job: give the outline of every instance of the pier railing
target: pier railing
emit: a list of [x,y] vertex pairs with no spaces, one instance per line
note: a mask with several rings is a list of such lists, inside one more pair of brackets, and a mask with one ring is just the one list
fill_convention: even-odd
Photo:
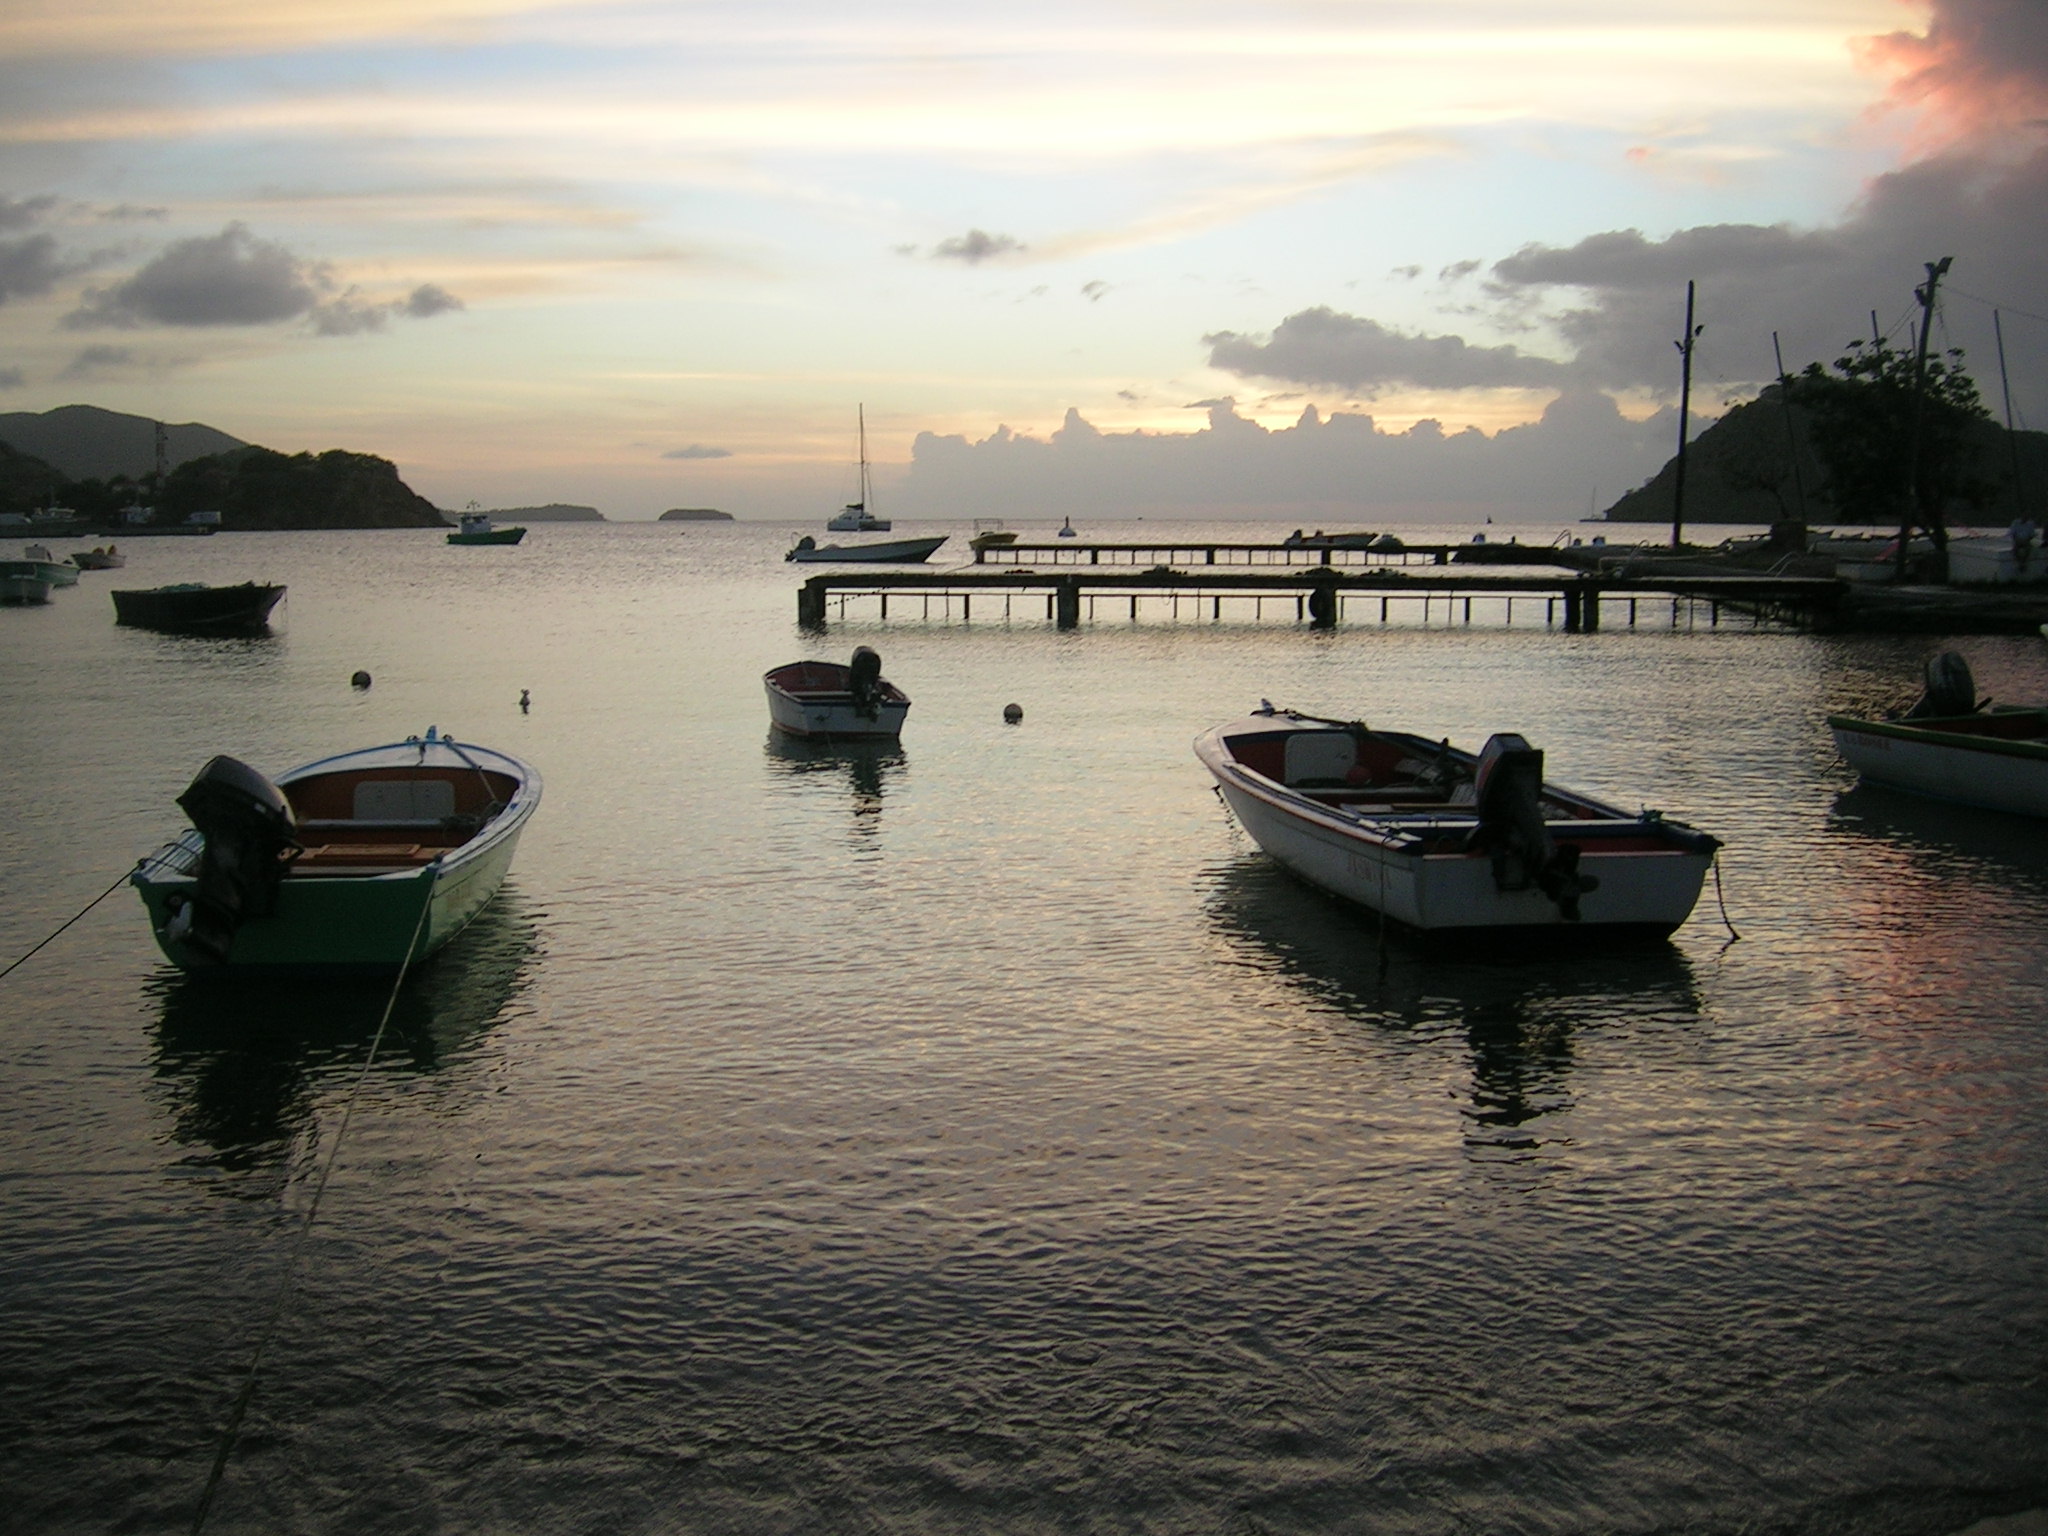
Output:
[[1711,626],[1719,623],[1724,606],[1742,612],[1756,622],[1810,627],[1824,620],[1846,585],[1832,578],[1759,575],[1624,575],[1502,567],[1448,569],[1308,567],[1278,570],[1182,569],[1170,565],[1104,570],[1098,561],[1093,569],[955,569],[888,572],[849,569],[812,575],[798,591],[798,621],[815,628],[871,604],[876,618],[909,617],[1039,619],[1068,630],[1107,612],[1134,620],[1156,611],[1173,619],[1262,620],[1272,608],[1293,621],[1324,629],[1362,620],[1385,623],[1419,614],[1423,621],[1473,622],[1474,602],[1489,604],[1508,625],[1540,608],[1546,625],[1571,633],[1598,632],[1604,620],[1636,626],[1646,601],[1669,600],[1672,623],[1695,622],[1702,607]]

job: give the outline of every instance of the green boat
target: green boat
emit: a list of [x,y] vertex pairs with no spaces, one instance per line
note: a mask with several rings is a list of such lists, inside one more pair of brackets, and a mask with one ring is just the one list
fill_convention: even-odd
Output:
[[462,513],[459,518],[458,530],[445,536],[449,545],[517,545],[527,531],[524,526],[497,528],[487,513]]
[[192,973],[389,973],[432,954],[462,930],[493,897],[510,865],[520,832],[540,801],[541,779],[531,767],[502,753],[454,741],[430,727],[426,735],[315,761],[272,780],[233,758],[215,757],[178,799],[195,825],[139,864],[131,879],[142,897],[160,948],[173,963]]

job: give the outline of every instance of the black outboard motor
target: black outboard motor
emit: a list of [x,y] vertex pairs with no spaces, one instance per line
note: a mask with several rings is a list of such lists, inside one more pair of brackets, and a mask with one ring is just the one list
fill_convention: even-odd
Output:
[[1945,651],[1929,659],[1925,667],[1925,690],[1922,697],[1907,713],[1905,718],[1947,717],[1968,716],[1979,709],[1973,677],[1966,660],[1958,653]]
[[1540,800],[1545,755],[1517,734],[1503,733],[1491,736],[1481,754],[1475,776],[1475,795],[1479,820],[1473,843],[1490,851],[1496,887],[1503,891],[1520,891],[1535,886],[1556,903],[1566,921],[1579,921],[1579,896],[1598,887],[1597,879],[1578,874],[1580,851],[1576,845],[1558,847],[1548,831]]
[[881,700],[881,662],[877,652],[866,646],[858,646],[853,653],[850,666],[850,691],[856,712],[863,717],[871,720],[878,717]]
[[193,898],[167,924],[167,935],[217,962],[225,963],[238,927],[248,919],[270,915],[275,909],[279,885],[290,857],[299,849],[293,812],[281,791],[257,770],[231,757],[217,756],[207,763],[177,801],[205,840]]

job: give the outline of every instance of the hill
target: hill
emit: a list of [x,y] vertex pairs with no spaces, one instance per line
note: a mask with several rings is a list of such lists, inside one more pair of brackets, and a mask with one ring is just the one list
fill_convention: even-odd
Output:
[[44,460],[16,450],[0,439],[0,512],[25,514],[62,500],[57,491],[67,478]]
[[732,514],[710,508],[676,508],[665,511],[659,516],[658,521],[733,521]]
[[289,455],[258,447],[245,447],[181,464],[167,478],[156,499],[159,519],[177,521],[198,510],[216,510],[222,513],[222,528],[230,530],[299,530],[447,526],[447,519],[429,502],[404,484],[390,460],[339,450]]
[[[1794,407],[1788,436],[1787,416],[1775,384],[1756,400],[1734,407],[1688,445],[1685,522],[1766,524],[1799,516],[1810,523],[1884,522],[1896,516],[1895,509],[1837,508],[1828,498],[1825,473],[1810,446],[1804,412]],[[1976,471],[1996,489],[1986,507],[1951,513],[1956,522],[2007,523],[2024,507],[2039,519],[2048,489],[2048,433],[2024,431],[2009,434],[2002,425],[1985,420],[1975,428]],[[1608,521],[1670,523],[1675,495],[1676,455],[1649,482],[1619,498],[1603,515]],[[2017,449],[2024,498],[2015,494],[2012,467]]]
[[[137,481],[156,469],[156,421],[87,405],[68,405],[40,413],[0,413],[0,443],[48,463],[69,480],[128,478]],[[167,460],[172,468],[194,459],[248,446],[240,440],[203,424],[187,423],[165,426]]]

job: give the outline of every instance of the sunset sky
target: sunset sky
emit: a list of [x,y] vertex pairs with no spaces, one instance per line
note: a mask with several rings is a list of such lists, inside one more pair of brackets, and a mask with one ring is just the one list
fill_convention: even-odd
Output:
[[1685,282],[1700,285],[1695,402],[1711,412],[1772,376],[1771,332],[1795,368],[1878,326],[1903,342],[1924,260],[1955,257],[1936,342],[1963,346],[1995,412],[2003,409],[1990,315],[2000,309],[2020,422],[2048,428],[2048,5],[2039,0],[1440,0],[1424,7],[1357,0],[1047,0],[1028,9],[886,0],[864,6],[527,0],[18,0],[0,14],[0,412],[82,403],[215,427],[276,448],[378,452],[440,505],[589,502],[616,519],[708,504],[748,517],[812,517],[852,495],[855,408],[864,404],[883,508],[904,516],[1188,514],[1401,518],[1582,515],[1647,477],[1671,451]]

